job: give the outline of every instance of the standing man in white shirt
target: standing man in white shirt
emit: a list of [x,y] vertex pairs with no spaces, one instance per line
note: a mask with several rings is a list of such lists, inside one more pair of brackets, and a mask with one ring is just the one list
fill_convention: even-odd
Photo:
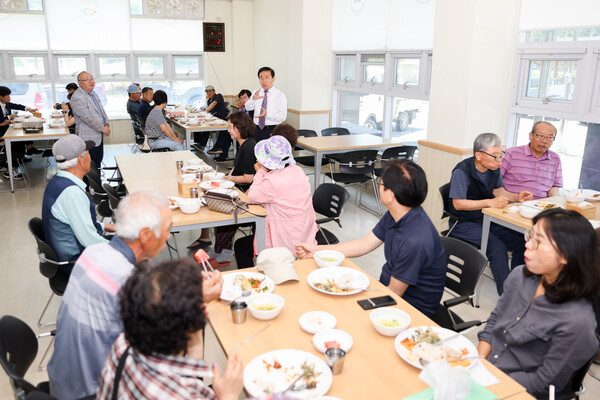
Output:
[[275,73],[273,69],[269,67],[261,67],[258,72],[261,89],[255,91],[252,97],[246,102],[245,106],[248,111],[254,110],[254,122],[256,126],[254,137],[256,142],[269,138],[276,125],[285,121],[287,117],[287,98],[282,92],[273,86],[275,79]]

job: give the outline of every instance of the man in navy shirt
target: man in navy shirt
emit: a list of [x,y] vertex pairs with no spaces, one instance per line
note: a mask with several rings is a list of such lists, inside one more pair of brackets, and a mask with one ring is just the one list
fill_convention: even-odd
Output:
[[298,258],[309,258],[313,254],[308,252],[301,246],[307,247],[314,251],[328,249],[340,251],[347,257],[359,257],[372,251],[384,243],[385,262],[379,280],[394,292],[427,316],[431,317],[435,313],[442,296],[446,277],[446,262],[445,251],[442,245],[437,231],[421,206],[427,195],[427,183],[425,171],[411,160],[396,160],[388,163],[383,173],[379,188],[381,203],[389,209],[373,230],[361,239],[328,246],[313,246],[305,243],[296,247]]

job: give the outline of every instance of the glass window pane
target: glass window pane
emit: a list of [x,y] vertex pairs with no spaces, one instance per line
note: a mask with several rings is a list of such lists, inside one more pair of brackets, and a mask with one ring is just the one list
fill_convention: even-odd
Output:
[[175,65],[175,72],[177,75],[182,74],[182,75],[199,74],[200,72],[199,57],[174,57]]
[[419,71],[420,59],[396,59],[396,68],[395,85],[411,85],[418,86],[419,82]]
[[527,97],[542,98],[549,97],[553,99],[572,100],[575,86],[575,81],[577,69],[577,61],[573,60],[555,60],[551,61],[531,61],[530,63],[526,95]]
[[45,70],[44,61],[43,57],[14,56],[13,59],[14,71],[17,76],[23,76],[36,75],[41,76],[45,75]]
[[99,67],[99,71],[100,75],[113,75],[117,74],[122,75],[127,75],[127,65],[125,57],[98,57]]
[[28,10],[33,11],[43,11],[43,1],[41,0],[28,0]]
[[338,80],[351,81],[356,81],[356,57],[339,57],[339,69]]
[[404,98],[394,98],[392,122],[392,136],[402,136],[405,141],[416,141],[426,139],[428,117],[429,101]]
[[138,57],[138,67],[140,75],[162,75],[164,70],[163,69],[163,57]]
[[383,54],[363,54],[362,57],[362,62],[377,63],[384,63],[385,61],[385,55]]
[[143,81],[139,83],[143,87],[149,86],[155,90],[162,90],[166,92],[168,97],[168,103],[171,104],[191,105],[197,108],[206,105],[205,94],[204,89],[205,83],[199,80],[195,81],[191,80],[179,81]]
[[582,41],[587,40],[599,40],[600,38],[600,27],[597,27],[593,28],[581,28],[576,30],[575,39],[576,40]]
[[143,15],[143,4],[142,0],[130,0],[130,11],[131,15]]
[[57,57],[58,68],[58,72],[60,76],[70,75],[75,76],[79,72],[87,70],[86,59],[85,57]]
[[365,65],[365,82],[378,83],[383,83],[384,77],[384,72],[385,70],[384,65]]
[[48,108],[50,104],[51,96],[49,101],[42,83],[0,83],[0,85],[8,87],[11,91],[11,103],[21,104],[28,107],[34,107],[40,109]]
[[348,128],[351,133],[377,133],[381,134],[382,130],[382,126],[384,101],[384,97],[380,95],[355,93],[353,92],[340,92],[340,97],[341,111],[340,120],[341,126]]

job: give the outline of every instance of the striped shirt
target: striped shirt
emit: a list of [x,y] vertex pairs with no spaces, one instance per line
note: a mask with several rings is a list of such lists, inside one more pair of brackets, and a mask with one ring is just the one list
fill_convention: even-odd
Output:
[[504,188],[508,191],[517,194],[524,190],[531,192],[534,199],[544,198],[548,197],[548,191],[553,187],[562,187],[563,185],[561,162],[558,154],[549,150],[547,151],[538,159],[531,151],[528,144],[521,146],[513,147],[506,150],[506,155],[501,164],[501,171],[504,182]]
[[[143,399],[153,400],[190,399],[217,400],[216,394],[202,381],[202,377],[212,377],[212,370],[202,361],[183,356],[161,355],[147,356],[131,348],[127,357],[121,378],[119,382],[118,399],[128,399],[132,400]],[[120,359],[129,345],[122,333],[115,342],[108,359],[100,375],[96,399],[111,399],[116,369]]]

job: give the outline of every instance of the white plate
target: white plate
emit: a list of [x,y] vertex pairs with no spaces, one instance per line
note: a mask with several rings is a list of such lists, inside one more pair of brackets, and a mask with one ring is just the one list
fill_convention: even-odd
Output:
[[211,121],[210,120],[209,125],[223,125],[224,123],[225,122],[220,120],[214,120],[216,121]]
[[552,204],[559,208],[561,207],[560,205],[552,202],[550,202],[543,200],[530,200],[532,201],[527,201],[522,203],[523,206],[531,207],[542,211],[546,209],[541,205],[544,204],[548,204],[548,205]]
[[[234,186],[234,182],[225,180],[212,180],[208,181],[205,181],[199,184],[200,188],[207,190],[214,189],[230,189]],[[215,185],[213,187],[213,183],[214,181]]]
[[347,352],[352,348],[353,343],[353,339],[351,335],[344,331],[336,329],[327,329],[325,330],[321,330],[313,336],[313,344],[318,351],[325,353],[326,349],[325,342],[334,341],[339,342],[341,349]]
[[312,311],[303,314],[299,319],[299,322],[302,329],[308,333],[314,334],[321,330],[330,329],[335,328],[337,321],[335,317],[331,314],[326,312],[320,311]]
[[[423,330],[428,328],[439,334],[441,341],[456,333],[451,330],[439,327],[432,327],[422,326],[408,329],[398,334],[394,342],[395,349],[399,356],[405,361],[416,368],[423,369],[423,367],[420,363],[419,360],[412,356],[411,351],[401,344],[402,340],[412,337],[418,328]],[[442,347],[450,347],[459,350],[465,348],[468,352],[465,357],[478,355],[477,349],[472,342],[463,336],[459,335],[443,344]],[[471,361],[470,366],[473,366],[477,361],[476,359]]]
[[[301,366],[305,361],[314,365],[315,372],[320,375],[317,377],[318,381],[315,389],[307,389],[296,392],[289,392],[285,395],[297,399],[313,399],[317,397],[325,395],[329,390],[332,384],[333,379],[331,371],[324,360],[310,353],[304,351],[291,349],[283,349],[265,353],[255,358],[248,363],[244,370],[243,377],[244,386],[251,397],[262,398],[267,394],[267,391],[271,393],[285,390],[302,371]],[[267,368],[266,363],[273,364],[276,360],[282,367],[278,369],[272,368]]]
[[168,196],[168,199],[170,203],[169,209],[173,210],[178,208],[178,201],[183,198],[175,196]]
[[184,166],[183,165],[182,170],[189,173],[201,172],[203,173],[212,170],[212,169],[213,168],[208,165],[187,165],[189,166]]
[[369,278],[363,273],[354,269],[346,267],[327,267],[315,270],[308,275],[307,279],[308,283],[313,289],[326,294],[339,296],[352,295],[361,292],[361,290],[356,290],[340,293],[334,293],[319,288],[314,284],[319,283],[324,283],[329,279],[336,283],[346,277],[352,278],[351,287],[365,289],[369,287]]
[[[234,280],[237,275],[241,275],[247,278],[261,279],[264,281],[255,289],[253,289],[251,294],[264,293],[269,293],[273,292],[275,285],[271,278],[263,274],[255,272],[241,272],[238,271],[229,273],[223,275],[223,284],[220,299],[227,301],[231,301],[241,296],[242,294],[242,289],[237,285],[234,286]],[[268,288],[263,291],[264,287]]]
[[[600,192],[594,190],[584,189],[583,192],[586,197],[586,200],[589,201],[594,201],[592,202],[600,201]],[[594,197],[592,196],[596,195],[599,197]]]

